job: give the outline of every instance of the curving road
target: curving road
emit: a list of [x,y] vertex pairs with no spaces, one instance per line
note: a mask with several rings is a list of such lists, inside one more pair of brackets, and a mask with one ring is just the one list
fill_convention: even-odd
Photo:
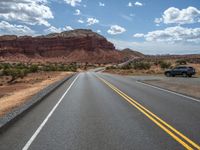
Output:
[[145,149],[160,150],[167,149],[171,150],[188,149],[200,149],[200,102],[196,101],[157,89],[141,84],[132,78],[93,72],[85,72],[77,75],[69,80],[43,100],[40,104],[36,106],[6,130],[0,134],[0,150],[45,150],[109,150],[138,150]]

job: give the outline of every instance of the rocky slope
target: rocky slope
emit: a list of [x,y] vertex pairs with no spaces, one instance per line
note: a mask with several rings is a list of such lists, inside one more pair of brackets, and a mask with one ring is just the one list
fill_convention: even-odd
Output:
[[78,62],[101,63],[114,63],[121,62],[125,58],[124,54],[117,50],[116,51],[113,44],[109,42],[102,36],[96,33],[91,30],[77,29],[78,30],[67,31],[60,33],[53,33],[48,35],[42,36],[33,37],[29,36],[24,36],[18,37],[14,35],[10,35],[0,36],[0,60],[32,62],[42,62],[46,61],[57,62]]

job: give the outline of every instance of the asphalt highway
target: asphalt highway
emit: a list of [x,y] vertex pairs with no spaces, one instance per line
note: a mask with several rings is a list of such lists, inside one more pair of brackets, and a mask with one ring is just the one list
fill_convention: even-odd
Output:
[[80,73],[73,77],[45,98],[41,103],[34,107],[22,117],[0,134],[0,150],[79,150],[152,150],[170,150],[193,149],[200,149],[200,102],[168,92],[147,86],[130,77],[91,72]]

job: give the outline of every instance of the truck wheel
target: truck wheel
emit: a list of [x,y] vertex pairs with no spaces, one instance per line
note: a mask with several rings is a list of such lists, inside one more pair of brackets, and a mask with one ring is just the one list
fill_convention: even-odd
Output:
[[189,76],[185,73],[183,73],[183,77],[187,77]]
[[169,73],[164,74],[168,77],[170,77],[172,75]]

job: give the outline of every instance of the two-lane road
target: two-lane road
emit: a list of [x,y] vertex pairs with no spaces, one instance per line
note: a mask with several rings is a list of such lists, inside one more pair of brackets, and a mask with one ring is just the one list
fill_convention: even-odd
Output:
[[75,76],[68,81],[44,99],[40,104],[36,106],[20,119],[11,126],[4,132],[0,134],[0,150],[16,150],[20,149],[41,150],[75,150],[79,149],[90,150],[112,150],[132,149],[136,150],[147,149],[151,149],[155,150],[164,149],[174,150],[181,149],[200,149],[200,103],[171,93],[149,87],[139,83],[131,78],[106,74],[90,72],[86,72]]

